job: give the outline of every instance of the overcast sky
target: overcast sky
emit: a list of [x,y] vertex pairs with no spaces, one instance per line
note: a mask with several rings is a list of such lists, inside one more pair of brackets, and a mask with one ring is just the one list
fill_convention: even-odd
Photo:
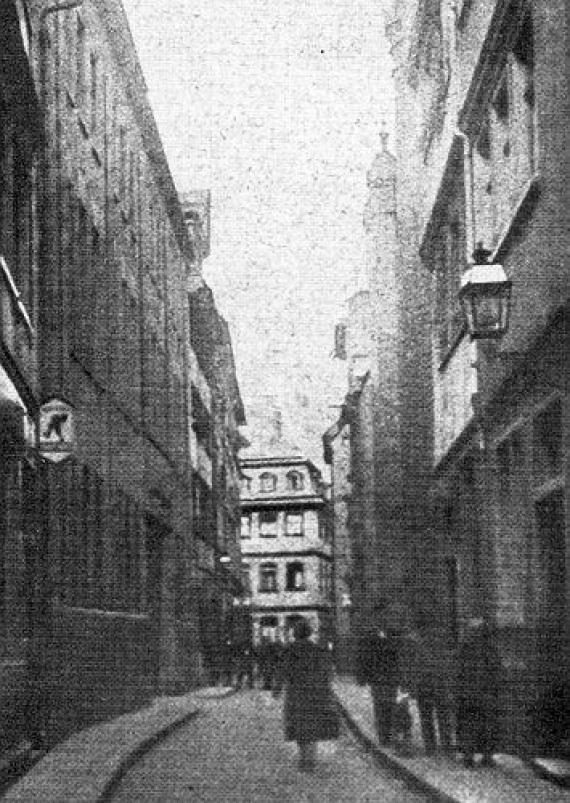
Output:
[[212,192],[212,252],[205,265],[205,277],[214,290],[219,309],[230,322],[241,390],[255,435],[255,410],[269,386],[284,409],[285,433],[317,457],[321,450],[319,436],[334,419],[335,411],[328,406],[342,400],[344,367],[331,359],[333,325],[343,312],[343,301],[363,257],[362,211],[366,196],[365,173],[379,148],[378,132],[384,119],[391,128],[392,110],[390,71],[379,0],[124,0],[170,167],[179,191],[209,187]]

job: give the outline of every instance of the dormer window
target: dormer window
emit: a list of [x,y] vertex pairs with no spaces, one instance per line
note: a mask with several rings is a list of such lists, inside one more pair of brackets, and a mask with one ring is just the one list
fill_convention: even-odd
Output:
[[304,485],[304,479],[303,474],[297,471],[292,471],[287,474],[287,484],[288,490],[297,491],[303,489]]
[[269,473],[265,473],[260,476],[260,490],[265,493],[272,492],[276,490],[277,482],[277,477],[273,474]]

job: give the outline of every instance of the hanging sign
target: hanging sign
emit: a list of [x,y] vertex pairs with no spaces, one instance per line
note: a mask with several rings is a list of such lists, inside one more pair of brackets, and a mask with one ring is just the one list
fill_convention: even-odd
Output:
[[73,454],[75,449],[74,412],[70,404],[60,399],[52,398],[40,407],[39,428],[39,449],[41,456],[52,462],[59,463]]

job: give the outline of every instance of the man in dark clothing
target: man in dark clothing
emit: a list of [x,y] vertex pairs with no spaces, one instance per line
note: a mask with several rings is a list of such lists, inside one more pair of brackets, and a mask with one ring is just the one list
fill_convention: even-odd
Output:
[[482,753],[482,764],[488,766],[492,764],[492,755],[498,743],[498,709],[501,662],[494,634],[489,624],[481,618],[471,621],[459,651],[458,662],[457,693],[457,726],[459,746],[464,755],[464,764],[469,767],[473,766],[475,753]]
[[[456,672],[454,651],[443,628],[434,625],[424,628],[417,642],[416,667],[416,693],[423,741],[427,754],[435,752],[437,748],[449,752],[452,748],[452,714]],[[439,746],[437,743],[435,721],[439,735]]]
[[398,684],[398,642],[394,635],[378,629],[363,638],[359,645],[357,667],[357,679],[360,684],[369,684],[373,701],[374,713],[377,735],[380,744],[384,745],[388,744],[392,735],[393,721]]

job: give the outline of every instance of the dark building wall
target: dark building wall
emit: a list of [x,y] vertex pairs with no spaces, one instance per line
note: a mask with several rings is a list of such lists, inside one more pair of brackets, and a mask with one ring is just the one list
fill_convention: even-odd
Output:
[[173,567],[189,560],[191,501],[188,441],[186,272],[193,252],[145,93],[144,84],[121,4],[108,0],[41,16],[42,3],[34,4],[32,15],[39,91],[43,100],[46,145],[41,183],[40,315],[40,371],[43,397],[62,396],[73,405],[77,444],[75,455],[63,465],[42,467],[46,498],[49,580],[44,599],[52,615],[43,635],[48,646],[43,683],[49,694],[52,738],[69,728],[130,708],[154,694],[195,683],[194,668],[177,644],[177,628],[191,627],[193,615],[187,582]]
[[38,526],[38,463],[35,449],[37,436],[36,421],[39,399],[39,385],[37,367],[38,287],[37,171],[41,152],[41,119],[33,69],[26,52],[29,44],[26,21],[12,2],[4,2],[0,9],[0,569],[0,702],[3,714],[0,724],[0,752],[26,740],[35,739],[37,730],[30,714],[32,683],[30,667],[33,662],[31,647],[35,610],[34,575],[39,558],[36,538]]
[[[568,10],[564,3],[496,2],[464,3],[455,18],[446,19],[443,3],[436,13],[426,14],[426,5],[410,2],[396,8],[389,26],[396,60],[399,241],[402,249],[403,322],[403,429],[408,440],[404,462],[409,503],[414,511],[414,497],[432,500],[424,508],[416,503],[414,518],[421,531],[422,508],[433,527],[427,528],[423,554],[431,558],[440,600],[454,636],[460,637],[468,616],[484,612],[497,626],[502,656],[501,738],[508,747],[522,744],[529,734],[524,712],[540,692],[568,669],[568,544],[566,456],[568,445],[567,371],[568,247],[568,208],[563,187],[568,157]],[[498,347],[470,344],[460,322],[457,295],[461,273],[479,240],[490,248],[513,282],[512,318],[508,335]],[[447,325],[447,340],[442,340],[442,324]]]

